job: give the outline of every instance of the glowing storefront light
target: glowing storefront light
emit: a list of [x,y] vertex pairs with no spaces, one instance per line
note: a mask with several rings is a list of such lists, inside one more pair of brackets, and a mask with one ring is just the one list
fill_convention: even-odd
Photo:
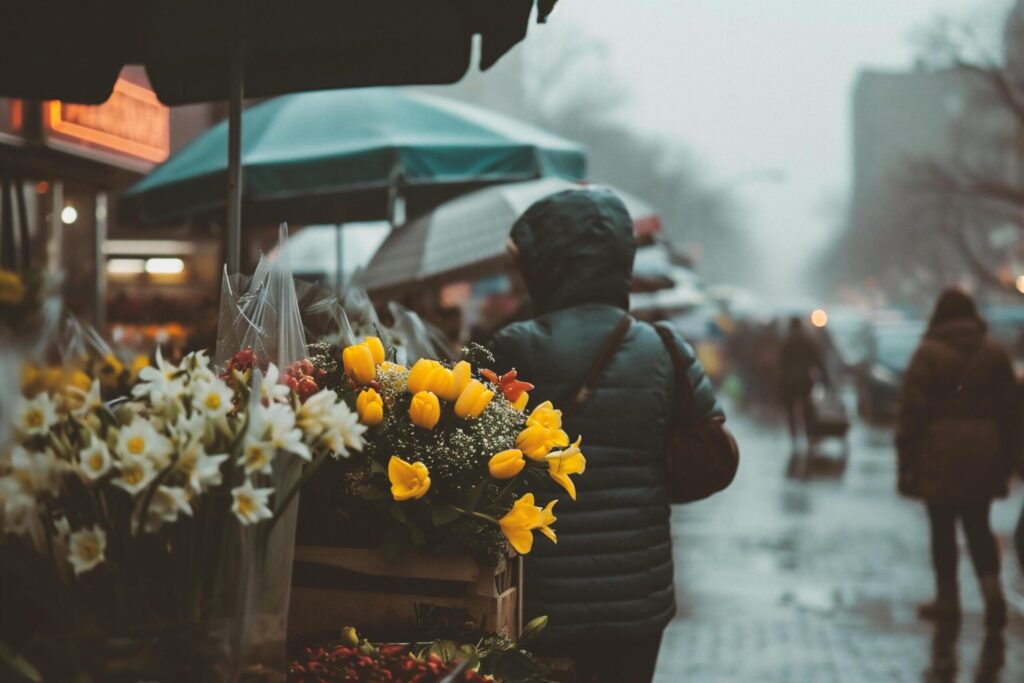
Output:
[[177,258],[152,258],[145,261],[145,272],[151,274],[171,275],[183,273],[185,267],[184,260]]

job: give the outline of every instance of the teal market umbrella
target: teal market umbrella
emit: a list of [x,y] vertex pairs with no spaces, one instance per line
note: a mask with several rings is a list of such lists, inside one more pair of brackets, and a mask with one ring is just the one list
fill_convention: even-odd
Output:
[[[467,104],[413,90],[372,88],[310,92],[279,97],[248,109],[243,116],[244,138],[240,157],[246,178],[242,202],[263,220],[286,220],[303,223],[388,219],[391,201],[398,192],[407,200],[410,215],[450,197],[484,185],[551,176],[575,180],[585,175],[585,151],[580,145],[515,120]],[[197,138],[125,193],[121,208],[145,222],[161,222],[224,209],[228,130],[224,123]]]

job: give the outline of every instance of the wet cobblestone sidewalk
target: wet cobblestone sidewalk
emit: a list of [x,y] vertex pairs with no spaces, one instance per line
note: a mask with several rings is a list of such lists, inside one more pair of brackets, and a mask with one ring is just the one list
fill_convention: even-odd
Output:
[[890,432],[859,427],[852,433],[849,459],[844,463],[837,448],[825,443],[822,456],[810,460],[792,459],[787,438],[779,426],[758,424],[739,415],[731,420],[744,452],[739,478],[726,493],[707,501],[673,510],[679,615],[665,633],[655,678],[658,683],[880,683],[897,682],[958,683],[962,681],[1019,683],[1024,681],[1024,585],[1009,539],[1021,504],[1020,492],[994,505],[993,520],[1003,551],[1003,574],[1011,606],[1011,623],[1004,637],[987,637],[982,626],[982,602],[966,553],[962,552],[960,572],[964,617],[960,629],[936,628],[915,618],[916,605],[933,597],[925,512],[920,504],[898,498],[894,490],[895,465]]

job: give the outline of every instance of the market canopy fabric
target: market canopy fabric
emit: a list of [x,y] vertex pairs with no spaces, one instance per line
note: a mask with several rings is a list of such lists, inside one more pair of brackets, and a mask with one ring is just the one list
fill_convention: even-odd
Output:
[[[412,90],[375,88],[313,92],[282,96],[248,109],[243,116],[242,164],[245,172],[244,202],[255,209],[262,220],[286,220],[302,223],[386,219],[389,201],[399,188],[410,203],[441,192],[466,191],[487,184],[553,176],[576,180],[585,175],[585,150],[579,145],[512,119],[466,104]],[[125,193],[122,209],[146,222],[157,222],[220,209],[224,206],[224,180],[227,169],[227,124],[221,123],[198,138]]]
[[[67,2],[63,0],[5,0],[0,3],[0,97],[61,100],[97,104],[108,99],[124,64],[144,64],[158,97],[168,105],[229,98],[229,66],[239,39],[244,43],[246,97],[264,97],[305,90],[383,85],[453,83],[470,68],[473,34],[482,35],[480,66],[485,70],[525,36],[535,0],[374,0],[370,3],[334,0],[173,0],[106,0],[102,2]],[[554,3],[540,0],[537,17],[542,22]]]
[[[493,273],[500,269],[506,257],[505,246],[513,223],[531,204],[554,193],[569,189],[581,189],[579,184],[556,178],[546,178],[533,181],[486,188],[445,203],[432,212],[391,233],[365,270],[356,277],[356,284],[372,292],[389,290],[427,281],[464,279]],[[641,200],[622,191],[611,188],[623,200],[640,235],[660,231],[660,219],[655,210]]]

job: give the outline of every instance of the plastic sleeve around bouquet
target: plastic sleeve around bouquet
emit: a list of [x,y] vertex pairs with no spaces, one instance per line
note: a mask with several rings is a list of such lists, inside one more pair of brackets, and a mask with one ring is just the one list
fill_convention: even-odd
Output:
[[417,313],[394,302],[388,302],[389,310],[394,322],[392,329],[395,339],[395,345],[404,351],[404,357],[398,358],[399,362],[411,365],[421,358],[443,358],[454,361],[454,354],[443,334],[420,317]]
[[238,274],[231,275],[224,269],[214,362],[217,367],[224,367],[237,352],[247,348],[252,349],[258,359],[275,363],[282,368],[307,356],[306,340],[287,245],[287,228],[283,223],[279,232],[278,256],[273,262],[262,256],[253,276],[249,277]]

